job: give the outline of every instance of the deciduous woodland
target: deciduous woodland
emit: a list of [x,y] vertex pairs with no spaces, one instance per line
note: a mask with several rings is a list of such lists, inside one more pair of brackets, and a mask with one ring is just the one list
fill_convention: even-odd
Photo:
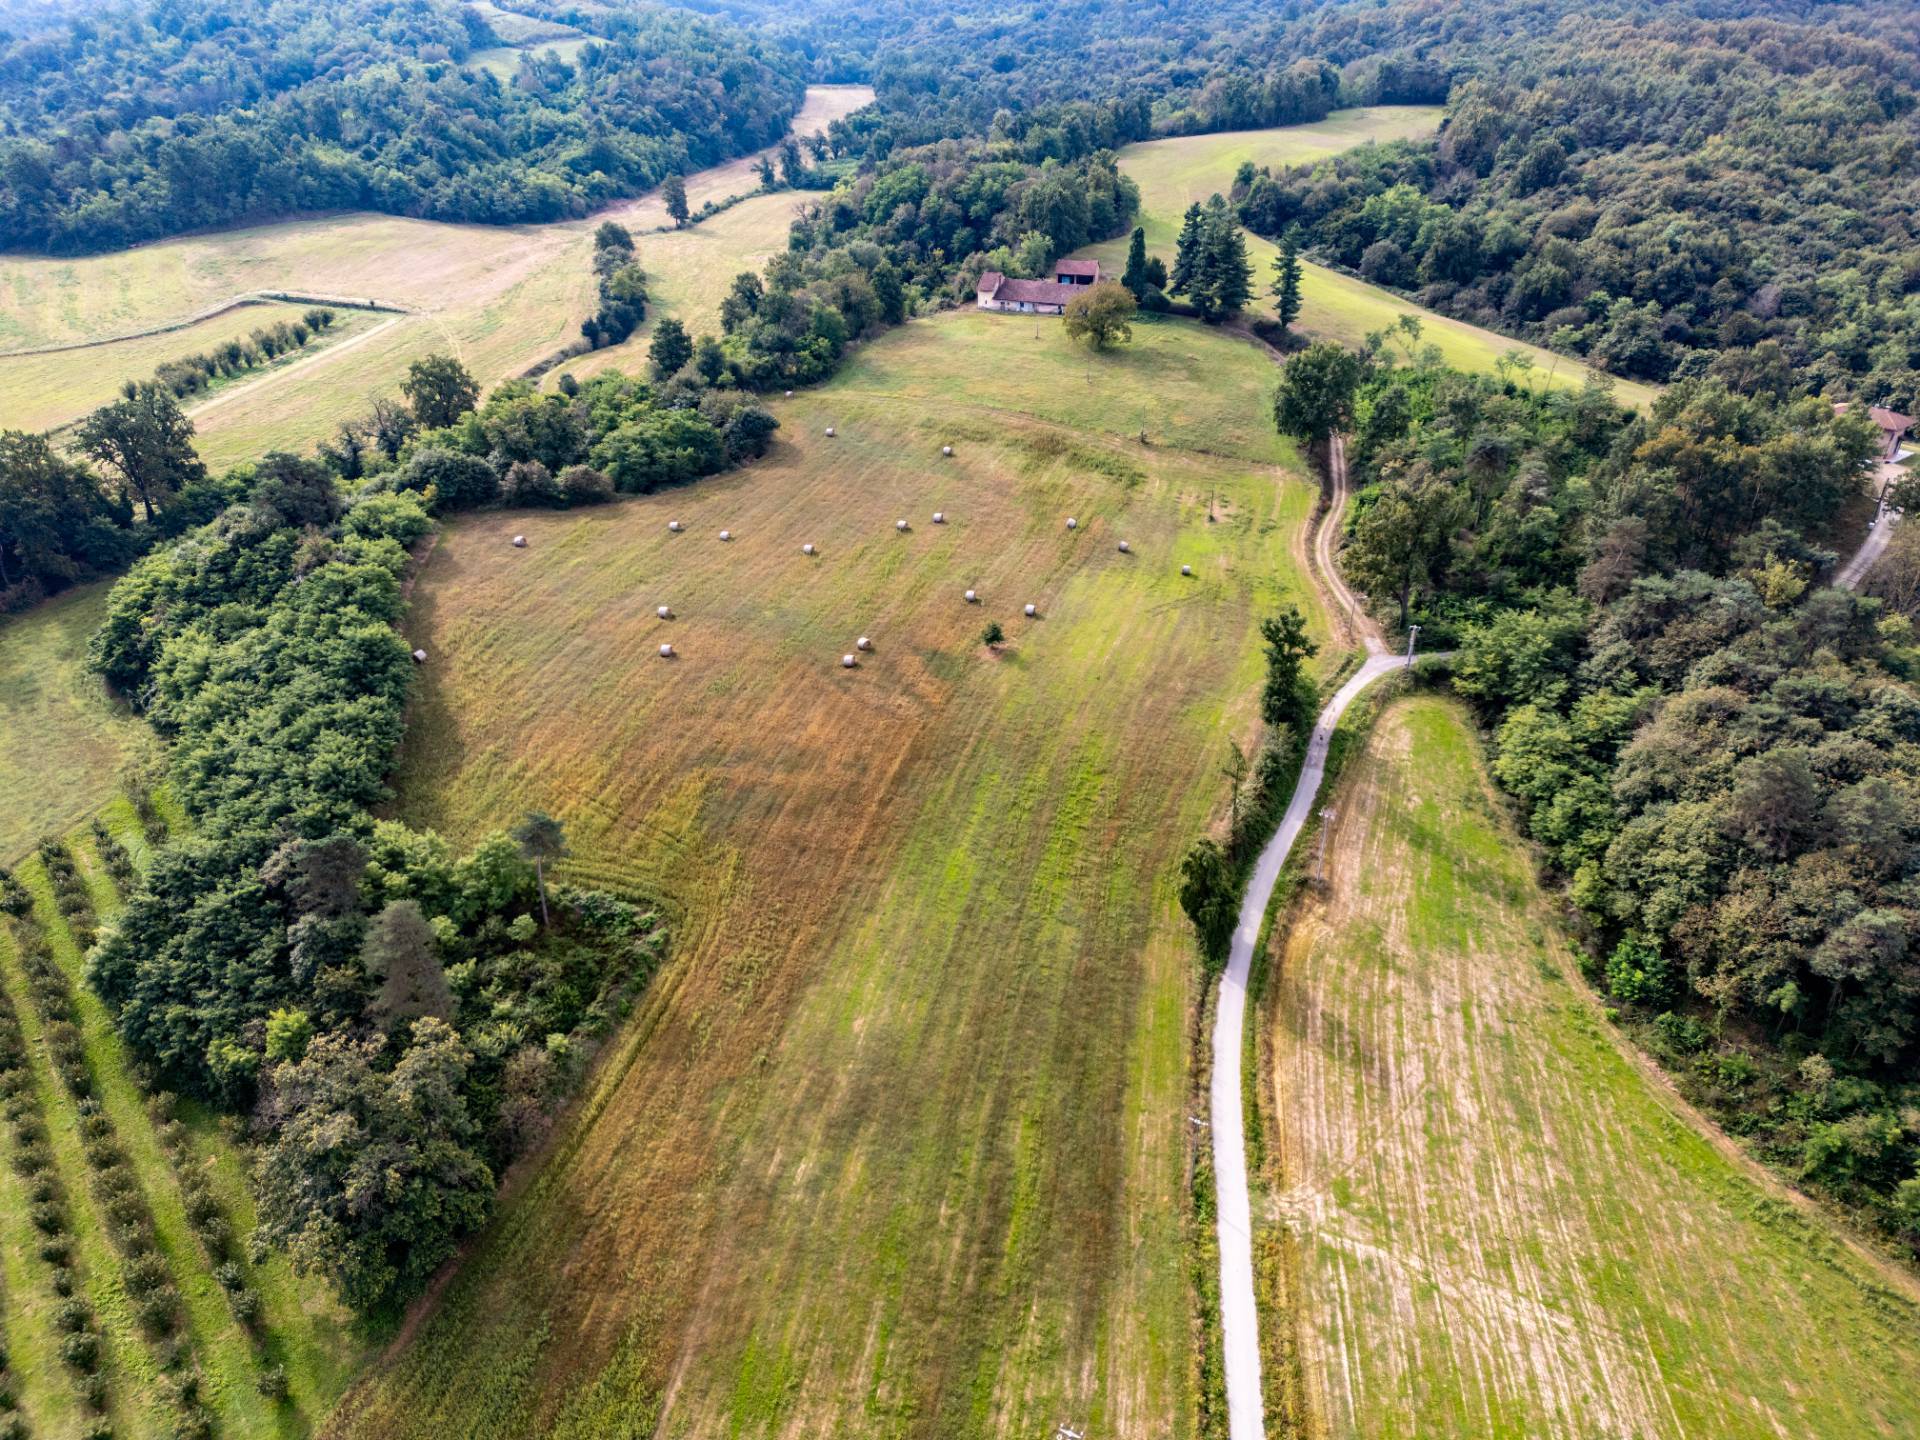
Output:
[[[99,373],[0,429],[0,792],[0,961],[0,1437],[535,1435],[1242,1436],[1423,1434],[1904,1434],[1920,1358],[1920,555],[1909,454],[1920,366],[1920,39],[1892,0],[1054,3],[736,0],[652,9],[552,0],[0,2],[0,248],[0,342],[27,360],[54,315]],[[489,282],[467,320],[258,273],[372,224],[391,263],[432,267],[454,244]],[[1310,756],[1327,777],[1253,956],[1243,1098],[1212,1092],[1211,1026],[1231,1034],[1265,852]],[[205,423],[279,389],[344,361],[298,435]],[[1357,705],[1309,750],[1326,700],[1380,676],[1404,646],[1419,697]],[[1710,1273],[1740,1304],[1705,1344],[1685,1276],[1719,1237]],[[293,305],[249,335],[229,311],[265,295]],[[491,346],[540,303],[529,355]],[[1498,1213],[1455,1174],[1506,1175]],[[1250,1211],[1252,1263],[1216,1227]],[[1213,1143],[1242,1101],[1248,1145]]]

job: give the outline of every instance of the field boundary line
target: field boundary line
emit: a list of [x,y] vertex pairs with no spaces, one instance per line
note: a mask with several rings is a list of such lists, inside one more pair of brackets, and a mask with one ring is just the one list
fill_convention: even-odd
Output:
[[0,359],[30,357],[103,347],[184,330],[236,309],[264,304],[317,305],[404,315],[414,313],[411,307],[367,297],[352,298],[282,290],[259,290],[242,292],[183,318],[114,335],[0,351]]

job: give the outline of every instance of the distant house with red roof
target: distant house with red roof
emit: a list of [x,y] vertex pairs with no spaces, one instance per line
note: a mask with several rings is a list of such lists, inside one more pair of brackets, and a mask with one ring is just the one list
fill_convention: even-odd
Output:
[[1100,268],[1097,260],[1062,260],[1055,263],[1053,279],[1026,280],[1010,278],[997,271],[984,271],[977,285],[977,307],[986,310],[1047,314],[1063,313],[1066,303],[1084,288],[1099,283]]
[[[1868,410],[1869,417],[1881,433],[1881,448],[1879,459],[1886,462],[1894,462],[1900,458],[1903,440],[1916,424],[1914,419],[1884,406],[1871,406]],[[1850,402],[1840,401],[1833,405],[1835,415],[1847,413],[1851,407]]]

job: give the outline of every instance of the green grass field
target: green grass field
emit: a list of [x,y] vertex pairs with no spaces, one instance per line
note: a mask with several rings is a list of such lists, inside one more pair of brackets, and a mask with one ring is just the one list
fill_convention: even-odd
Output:
[[[84,1046],[96,1093],[138,1178],[154,1222],[156,1246],[182,1296],[183,1336],[220,1435],[268,1440],[309,1435],[362,1363],[365,1345],[320,1281],[295,1277],[283,1261],[244,1262],[247,1283],[261,1295],[262,1318],[256,1334],[239,1325],[187,1218],[180,1167],[167,1157],[106,1008],[83,985],[83,957],[58,911],[44,870],[36,857],[16,867],[75,994]],[[72,1218],[77,1292],[90,1303],[102,1332],[108,1420],[125,1440],[162,1440],[173,1433],[174,1411],[162,1402],[163,1374],[157,1353],[136,1322],[121,1252],[112,1244],[100,1199],[91,1186],[71,1103],[41,1052],[46,1020],[36,1012],[13,940],[0,926],[0,979],[21,1019],[30,1052],[30,1088],[46,1124]],[[51,1273],[24,1227],[25,1206],[11,1202],[0,1217],[0,1254],[4,1254],[7,1335],[18,1396],[36,1437],[75,1440],[91,1421],[59,1356]],[[230,1224],[243,1241],[253,1222],[242,1157],[210,1116],[185,1110],[191,1165],[207,1174]],[[121,901],[90,834],[82,828],[67,837],[101,923],[110,923]],[[150,848],[132,805],[118,798],[101,810],[106,825],[139,864]],[[286,1368],[289,1400],[277,1403],[262,1394],[255,1381],[273,1364]],[[6,1198],[23,1185],[9,1168],[0,1195]]]
[[1419,1440],[1621,1436],[1839,1439],[1920,1434],[1920,1314],[1910,1276],[1881,1269],[1738,1158],[1626,1050],[1581,981],[1522,847],[1486,779],[1465,712],[1454,703],[1424,696],[1391,703],[1335,794],[1326,894],[1301,901],[1266,997],[1271,1112],[1279,1117],[1266,1220],[1290,1231],[1297,1260],[1297,1336],[1315,1436]]
[[[570,827],[573,876],[659,895],[673,917],[678,947],[553,1158],[521,1188],[407,1350],[348,1398],[331,1434],[609,1434],[613,1425],[674,1435],[1032,1436],[1076,1415],[1106,1434],[1189,1434],[1187,1283],[1183,1255],[1188,1032],[1198,972],[1172,893],[1178,854],[1218,804],[1227,738],[1249,739],[1260,662],[1253,623],[1292,598],[1325,630],[1295,557],[1311,491],[1247,419],[1273,372],[1258,348],[1185,322],[1145,331],[1136,351],[1094,361],[1091,383],[1049,326],[959,314],[909,325],[874,342],[837,381],[778,406],[784,428],[767,461],[688,489],[585,514],[472,518],[449,527],[415,591],[412,631],[429,655],[399,777],[402,813],[465,839],[543,805]],[[1238,436],[1246,456],[1207,455],[1169,442],[1184,433]],[[837,663],[863,632],[876,646],[852,672]],[[995,656],[977,638],[995,618],[1012,642]]]
[[[196,420],[200,452],[211,466],[222,468],[275,448],[303,451],[367,408],[371,395],[393,391],[411,361],[433,351],[453,352],[487,386],[517,375],[577,337],[579,324],[593,308],[592,230],[605,217],[633,227],[658,300],[653,314],[678,314],[696,331],[708,328],[732,274],[783,246],[798,196],[788,193],[752,198],[692,230],[657,237],[637,233],[669,222],[660,201],[651,194],[587,220],[528,226],[449,225],[367,213],[313,218],[180,238],[85,259],[0,255],[0,348],[20,348],[114,335],[170,321],[244,292],[281,290],[394,304],[415,313],[388,318],[230,399],[218,396]],[[142,339],[80,352],[109,393],[124,379],[152,371],[154,341]],[[872,98],[864,86],[814,86],[793,123],[797,134],[813,133]],[[759,185],[751,156],[688,177],[692,206],[748,193]],[[623,353],[603,352],[575,368],[637,363],[633,346]]]
[[71,591],[24,614],[0,618],[0,796],[0,864],[8,864],[26,852],[42,834],[61,833],[98,811],[116,791],[123,765],[152,742],[150,732],[85,669],[86,646],[104,614],[109,585],[105,582]]
[[[1386,106],[1342,111],[1317,124],[1149,141],[1127,146],[1120,153],[1122,170],[1141,188],[1143,227],[1150,250],[1171,262],[1181,218],[1188,205],[1227,191],[1241,162],[1275,167],[1309,163],[1363,144],[1429,135],[1443,116],[1440,107]],[[1500,357],[1513,349],[1533,358],[1540,384],[1576,387],[1586,382],[1587,367],[1572,359],[1427,310],[1388,291],[1318,265],[1307,264],[1303,278],[1302,330],[1355,345],[1408,312],[1420,316],[1426,341],[1438,346],[1447,363],[1462,370],[1490,372]],[[1268,290],[1277,246],[1249,232],[1247,253],[1254,266],[1258,313],[1273,314]],[[1084,251],[1117,273],[1125,266],[1125,239],[1093,246]],[[1653,387],[1617,380],[1615,391],[1622,403],[1643,408],[1652,401]]]
[[473,52],[466,63],[469,67],[486,71],[505,81],[510,81],[519,70],[523,55],[543,57],[551,53],[570,63],[593,41],[588,37],[539,39],[514,46],[495,47]]

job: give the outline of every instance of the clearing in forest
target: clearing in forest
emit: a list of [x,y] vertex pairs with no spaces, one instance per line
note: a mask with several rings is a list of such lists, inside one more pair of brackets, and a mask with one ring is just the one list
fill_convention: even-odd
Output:
[[[1141,188],[1142,218],[1149,250],[1171,263],[1182,216],[1189,205],[1228,191],[1242,162],[1273,167],[1311,163],[1366,143],[1426,137],[1438,127],[1444,111],[1434,106],[1375,106],[1342,111],[1314,124],[1183,137],[1132,144],[1120,150],[1121,169]],[[1325,267],[1303,262],[1301,330],[1358,346],[1368,333],[1387,328],[1402,314],[1416,314],[1423,323],[1423,341],[1438,346],[1447,364],[1466,371],[1491,372],[1498,358],[1516,349],[1534,360],[1539,383],[1575,387],[1584,383],[1589,369],[1576,360],[1428,310],[1389,291]],[[1269,290],[1277,245],[1248,231],[1246,248],[1254,268],[1255,312],[1271,317],[1274,308]],[[1622,404],[1643,408],[1650,403],[1655,389],[1637,382],[1615,381],[1615,394]],[[1127,243],[1124,238],[1088,248],[1117,276],[1124,267]]]
[[1327,892],[1303,899],[1267,987],[1265,1018],[1279,1173],[1266,1200],[1269,1242],[1291,1236],[1293,1314],[1267,1312],[1264,1328],[1294,1326],[1314,1435],[1413,1440],[1598,1440],[1602,1437],[1835,1440],[1920,1433],[1920,1315],[1899,1275],[1883,1271],[1713,1139],[1623,1047],[1580,980],[1521,846],[1485,779],[1466,713],[1451,701],[1417,696],[1388,706],[1331,802],[1338,815],[1326,857]]
[[[582,513],[467,517],[447,527],[414,592],[411,634],[427,652],[398,781],[402,814],[464,840],[539,806],[569,826],[573,876],[661,897],[678,944],[553,1156],[517,1190],[409,1345],[347,1399],[331,1434],[392,1437],[501,1432],[598,1437],[610,1423],[683,1435],[1036,1436],[1072,1416],[1103,1434],[1179,1434],[1190,1425],[1186,1089],[1198,970],[1174,893],[1180,852],[1222,800],[1227,739],[1249,740],[1261,664],[1255,623],[1291,599],[1326,631],[1294,554],[1313,491],[1282,446],[1241,412],[1264,401],[1273,367],[1257,346],[1183,321],[1141,324],[1133,348],[1087,361],[1058,326],[971,314],[915,322],[873,341],[836,382],[776,405],[784,429],[766,461],[692,487]],[[1200,454],[1180,436],[1243,435],[1243,455]],[[874,641],[853,670],[839,664],[861,634]],[[991,619],[1009,636],[998,654],[979,639]]]
[[[241,294],[272,290],[376,301],[413,311],[353,344],[342,342],[199,418],[199,450],[216,470],[275,449],[306,450],[367,408],[370,395],[393,392],[411,361],[436,350],[456,354],[485,387],[513,377],[577,338],[579,323],[593,311],[592,231],[605,218],[631,227],[656,301],[649,315],[674,314],[694,332],[717,329],[717,308],[733,275],[784,246],[793,211],[806,197],[789,191],[753,196],[722,212],[710,237],[706,225],[655,237],[640,232],[669,223],[658,195],[643,196],[588,219],[544,225],[451,224],[364,213],[296,220],[165,240],[108,255],[73,259],[0,255],[0,347],[16,349],[116,335],[174,321]],[[125,378],[146,378],[158,360],[204,347],[179,333],[100,347],[87,352],[90,372],[110,378],[109,393]],[[865,86],[813,86],[793,123],[794,134],[812,135],[873,98]],[[688,177],[688,199],[694,209],[757,189],[754,159],[746,156]],[[604,352],[575,367],[582,374],[616,360],[616,352]],[[0,425],[21,426],[26,419],[0,410]],[[616,361],[635,369],[632,345]],[[41,363],[0,360],[0,385],[9,365]]]

